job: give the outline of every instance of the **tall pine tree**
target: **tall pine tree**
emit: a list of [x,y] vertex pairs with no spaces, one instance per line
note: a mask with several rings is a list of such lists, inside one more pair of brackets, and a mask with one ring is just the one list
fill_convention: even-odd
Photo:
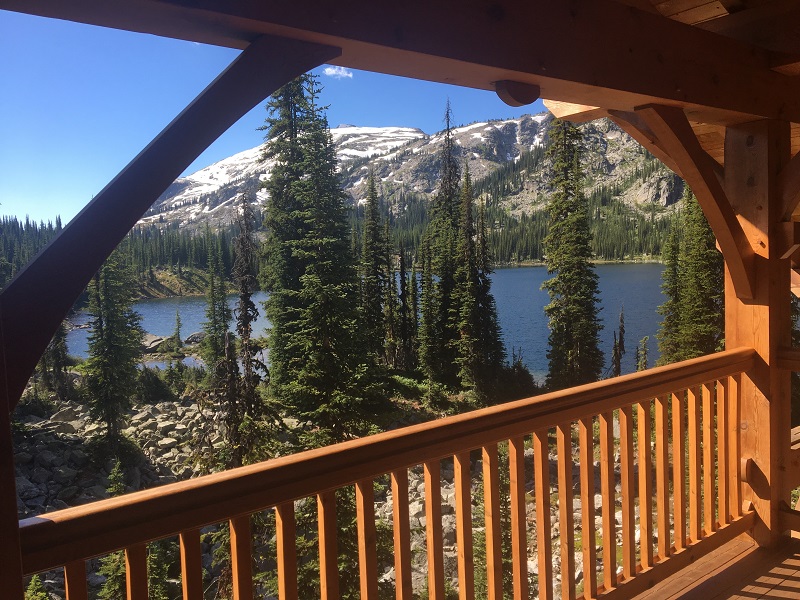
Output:
[[459,333],[451,312],[458,310],[454,302],[456,261],[459,219],[459,169],[456,144],[452,132],[452,114],[448,100],[445,113],[445,127],[440,158],[440,185],[431,203],[429,223],[425,233],[423,253],[427,253],[423,260],[429,267],[430,274],[423,273],[422,300],[422,320],[425,330],[420,332],[420,350],[421,366],[425,375],[431,383],[435,382],[454,389],[459,383],[459,366],[456,359]]
[[713,353],[722,347],[724,332],[724,270],[722,254],[717,250],[715,237],[696,199],[687,186],[684,193],[681,212],[676,216],[665,247],[665,266],[662,289],[667,299],[658,309],[663,318],[660,329],[657,335],[660,353],[659,364],[665,364]]
[[388,266],[386,259],[386,243],[379,213],[378,198],[375,183],[374,174],[370,171],[366,201],[364,209],[363,240],[361,246],[360,274],[361,278],[361,302],[362,322],[367,348],[374,356],[383,358],[385,333],[384,296]]
[[142,317],[132,309],[136,287],[133,275],[120,251],[116,250],[107,260],[95,276],[89,287],[89,307],[91,332],[89,336],[89,356],[86,365],[88,401],[92,418],[103,422],[106,427],[106,437],[112,448],[116,451],[138,381],[137,363],[141,354],[142,331],[140,323]]
[[316,440],[305,443],[316,445],[338,440],[363,432],[371,407],[366,391],[370,365],[358,324],[358,286],[355,260],[351,252],[351,235],[344,196],[336,169],[336,156],[323,108],[319,104],[319,87],[315,76],[306,74],[277,91],[269,102],[267,155],[276,161],[266,186],[270,197],[265,215],[269,234],[264,248],[263,283],[270,296],[265,303],[266,313],[272,324],[270,334],[271,392],[303,422],[310,422],[318,428]]
[[598,278],[591,263],[592,253],[586,200],[582,193],[581,150],[581,132],[568,122],[555,119],[549,128],[550,146],[547,154],[551,162],[551,183],[553,190],[548,200],[549,229],[544,244],[548,273],[554,275],[541,286],[550,294],[550,303],[544,308],[549,320],[549,337],[547,387],[553,390],[598,380],[603,366],[603,356],[599,346],[599,332],[602,327],[598,316],[599,304]]

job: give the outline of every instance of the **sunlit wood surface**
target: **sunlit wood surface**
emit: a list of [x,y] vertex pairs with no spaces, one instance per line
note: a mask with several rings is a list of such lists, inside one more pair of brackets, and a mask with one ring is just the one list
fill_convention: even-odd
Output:
[[758,548],[749,536],[742,536],[721,547],[716,551],[700,559],[693,565],[666,579],[647,592],[639,596],[636,600],[749,600],[763,598],[800,598],[800,540],[793,539],[776,549],[772,550]]

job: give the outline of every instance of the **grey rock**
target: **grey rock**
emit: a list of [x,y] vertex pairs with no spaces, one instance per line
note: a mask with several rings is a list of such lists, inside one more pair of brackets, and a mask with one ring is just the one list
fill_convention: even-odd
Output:
[[35,460],[36,464],[46,468],[52,467],[59,466],[63,463],[63,459],[58,456],[52,452],[48,450],[43,450],[35,454]]
[[73,421],[79,418],[80,414],[74,407],[70,406],[66,406],[55,413],[51,417],[50,421],[61,421],[66,422]]
[[29,500],[39,495],[39,488],[25,477],[16,477],[16,489],[18,497],[23,500]]
[[64,466],[56,468],[53,472],[53,477],[56,482],[63,484],[67,484],[73,481],[77,476],[78,472],[74,469]]
[[57,498],[65,502],[68,502],[75,498],[81,491],[77,486],[69,486],[64,488],[57,494]]
[[158,441],[158,447],[165,450],[170,449],[176,446],[178,442],[175,438],[166,437]]

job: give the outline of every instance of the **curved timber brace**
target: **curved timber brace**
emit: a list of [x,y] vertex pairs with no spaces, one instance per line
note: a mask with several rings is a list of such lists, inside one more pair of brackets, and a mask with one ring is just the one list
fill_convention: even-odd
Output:
[[686,181],[695,195],[716,237],[726,261],[737,296],[742,299],[752,299],[755,274],[755,252],[726,194],[723,184],[723,169],[701,146],[683,110],[679,108],[657,105],[649,105],[636,109],[633,114],[616,112],[611,116],[626,123],[650,141],[656,150],[655,155],[660,158],[668,158],[665,164],[674,170]]
[[129,231],[159,196],[201,152],[249,110],[282,86],[303,73],[338,56],[341,51],[337,48],[263,35],[257,39],[96,196],[36,258],[10,282],[0,295],[0,393],[5,395],[9,410],[13,410],[34,368],[58,326],[97,270]]

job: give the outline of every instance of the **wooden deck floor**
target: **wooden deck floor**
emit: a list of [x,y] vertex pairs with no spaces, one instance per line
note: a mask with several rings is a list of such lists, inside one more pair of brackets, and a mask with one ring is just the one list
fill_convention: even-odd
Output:
[[757,548],[749,537],[744,536],[734,540],[710,555],[699,560],[692,566],[663,581],[649,591],[639,596],[636,600],[749,600],[763,598],[800,599],[800,540],[794,538],[774,551]]

